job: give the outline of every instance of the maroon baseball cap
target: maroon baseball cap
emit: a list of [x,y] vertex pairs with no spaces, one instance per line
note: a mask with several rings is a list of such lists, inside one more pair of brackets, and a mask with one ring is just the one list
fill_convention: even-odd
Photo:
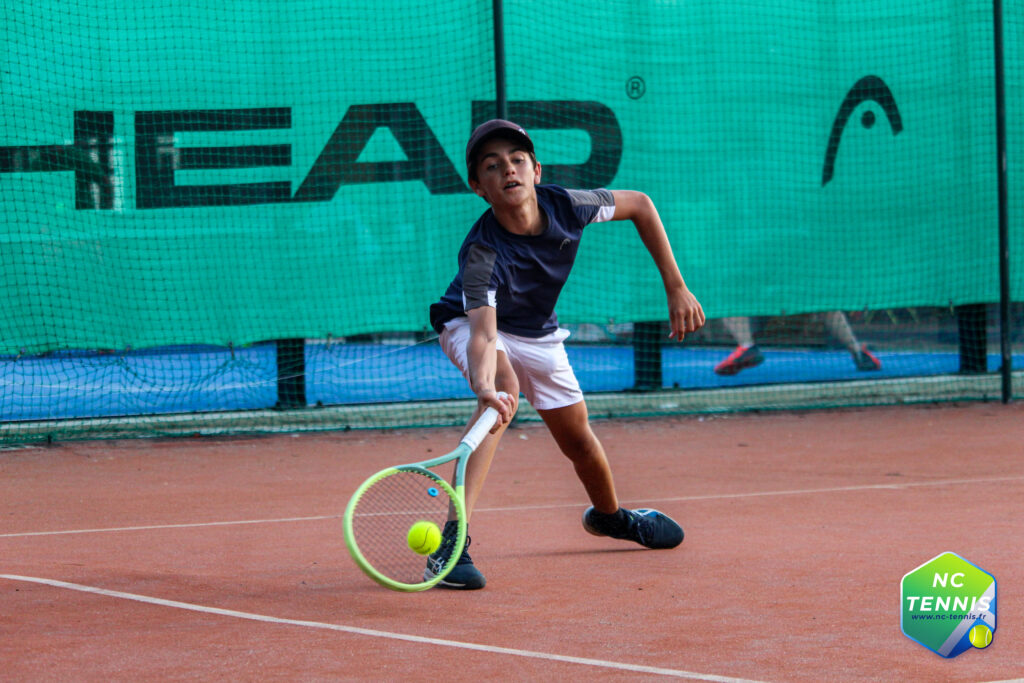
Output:
[[534,153],[534,147],[532,141],[523,127],[513,122],[502,119],[493,119],[480,125],[473,132],[466,147],[466,161],[470,178],[475,178],[475,164],[477,152],[484,142],[492,137],[502,137],[520,143],[527,152]]

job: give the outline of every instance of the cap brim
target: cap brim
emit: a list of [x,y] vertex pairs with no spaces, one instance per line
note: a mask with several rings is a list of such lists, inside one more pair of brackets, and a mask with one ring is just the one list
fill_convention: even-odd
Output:
[[521,126],[512,122],[499,119],[495,119],[479,126],[474,132],[467,149],[466,161],[471,177],[481,147],[488,141],[495,138],[504,138],[519,144],[528,152],[534,153],[534,147],[532,141]]

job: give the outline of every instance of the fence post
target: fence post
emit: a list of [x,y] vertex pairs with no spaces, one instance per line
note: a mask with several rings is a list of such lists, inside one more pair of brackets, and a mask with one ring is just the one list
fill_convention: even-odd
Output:
[[987,312],[985,304],[965,304],[954,307],[957,320],[959,344],[960,373],[969,374],[978,374],[987,372]]
[[276,339],[277,377],[278,401],[274,408],[283,409],[302,407],[307,405],[305,382],[305,340],[301,338]]
[[634,323],[633,345],[634,355],[634,391],[654,391],[662,388],[663,382],[661,355],[661,333],[663,329],[662,322],[640,322]]
[[1000,302],[999,302],[1002,398],[1004,404],[1009,403],[1012,397],[1012,351],[1010,343],[1010,283],[1008,215],[1007,145],[1005,111],[1005,73],[1002,0],[993,0],[994,39],[995,55],[995,76],[997,159],[999,237]]
[[503,0],[493,0],[492,4],[493,24],[494,55],[496,108],[496,118],[507,119],[507,98],[505,74],[504,22],[503,15]]

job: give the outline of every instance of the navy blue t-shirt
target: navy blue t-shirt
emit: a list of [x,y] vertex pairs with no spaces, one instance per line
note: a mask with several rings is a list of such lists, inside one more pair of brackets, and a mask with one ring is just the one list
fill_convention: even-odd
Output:
[[441,299],[430,307],[430,324],[440,334],[446,322],[476,307],[488,305],[496,309],[498,329],[507,333],[533,338],[543,337],[559,329],[554,306],[575,261],[583,228],[590,223],[609,220],[614,212],[614,200],[609,190],[570,190],[554,185],[539,185],[536,189],[539,209],[547,217],[547,226],[542,234],[525,236],[512,233],[501,227],[490,208],[475,223],[460,248],[458,259],[459,271]]

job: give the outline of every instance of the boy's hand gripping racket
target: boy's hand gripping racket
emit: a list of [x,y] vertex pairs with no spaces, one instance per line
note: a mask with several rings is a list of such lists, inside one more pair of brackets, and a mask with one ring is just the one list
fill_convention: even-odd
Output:
[[[499,413],[493,408],[487,408],[465,435],[456,449],[442,456],[417,463],[389,467],[369,477],[354,493],[347,506],[344,516],[344,536],[349,552],[356,563],[371,579],[388,588],[400,591],[423,591],[437,584],[451,571],[463,550],[466,537],[466,513],[464,499],[464,475],[469,458],[494,425]],[[453,536],[453,524],[429,560],[432,564],[431,576],[426,579],[425,570],[428,558],[410,548],[407,538],[410,529],[416,522],[427,521],[444,530],[452,511],[458,529]],[[431,469],[456,460],[452,486]]]

